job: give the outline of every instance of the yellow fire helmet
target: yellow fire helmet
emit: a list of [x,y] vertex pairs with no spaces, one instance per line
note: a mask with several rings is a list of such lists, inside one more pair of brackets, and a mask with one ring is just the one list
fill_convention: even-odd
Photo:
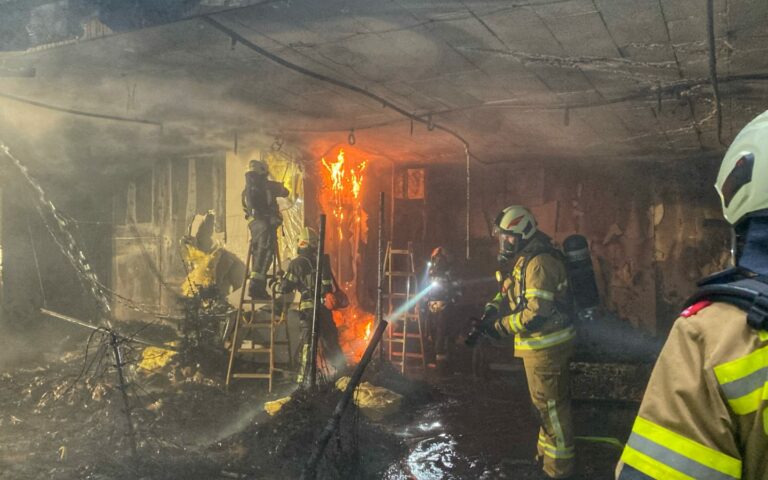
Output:
[[309,248],[317,248],[318,244],[318,236],[314,229],[310,227],[304,227],[301,231],[298,238],[298,248],[302,249]]
[[257,159],[253,159],[249,161],[248,171],[252,172],[256,172],[259,176],[264,176],[268,174],[268,169],[265,163]]
[[768,209],[768,139],[768,110],[755,118],[742,129],[731,144],[722,161],[715,187],[721,199],[724,217],[731,225],[736,225],[748,215],[759,211]]

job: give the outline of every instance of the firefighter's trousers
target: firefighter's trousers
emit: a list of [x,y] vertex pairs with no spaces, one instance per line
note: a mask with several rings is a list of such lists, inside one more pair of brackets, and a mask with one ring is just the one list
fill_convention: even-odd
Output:
[[[319,352],[324,356],[325,360],[329,363],[339,372],[346,367],[346,360],[339,344],[339,333],[332,316],[332,312],[323,306],[319,306],[318,315],[318,340]],[[297,383],[303,383],[304,379],[308,372],[310,360],[311,340],[311,312],[308,313],[302,312],[300,322],[301,341],[299,355],[299,373],[297,377]]]
[[251,277],[260,280],[265,280],[270,266],[272,264],[276,242],[276,227],[272,225],[267,217],[258,217],[250,220],[249,225],[249,229],[251,233],[251,251],[252,255],[251,268]]
[[523,359],[531,400],[540,417],[540,427],[537,444],[538,455],[543,461],[543,471],[552,478],[566,478],[573,473],[575,460],[574,441],[570,395],[570,381],[569,364],[571,349],[554,353],[539,351]]

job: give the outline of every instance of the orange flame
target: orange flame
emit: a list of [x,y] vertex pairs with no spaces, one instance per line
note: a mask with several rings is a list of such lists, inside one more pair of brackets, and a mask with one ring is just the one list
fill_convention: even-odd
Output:
[[374,315],[364,311],[355,305],[351,305],[345,309],[333,311],[333,318],[339,331],[339,338],[340,344],[345,355],[351,360],[356,362],[360,360],[367,346],[369,340],[374,319]]
[[[336,223],[328,228],[336,232],[327,239],[328,250],[332,255],[343,255],[353,263],[358,261],[358,246],[366,241],[367,231],[366,221],[367,215],[362,206],[362,198],[367,160],[360,160],[352,156],[347,156],[344,150],[340,148],[334,160],[320,159],[323,167],[319,168],[323,181],[323,189],[319,192],[320,202],[324,211],[330,212],[329,221]],[[354,290],[355,285],[353,280],[345,286],[351,302],[350,307],[332,312],[334,320],[339,329],[340,343],[344,352],[351,360],[358,361],[364,352],[373,322],[373,315],[360,309]],[[349,281],[349,276],[336,272],[338,278],[343,275]]]
[[370,321],[367,325],[366,327],[365,334],[364,338],[366,341],[370,339],[371,335],[372,325],[373,327],[373,321]]

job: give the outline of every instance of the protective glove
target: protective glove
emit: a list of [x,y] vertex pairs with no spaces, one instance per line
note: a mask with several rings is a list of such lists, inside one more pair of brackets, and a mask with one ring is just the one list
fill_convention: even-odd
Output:
[[282,282],[284,275],[284,271],[277,271],[275,275],[268,279],[267,285],[269,290],[274,291],[278,293],[282,293]]
[[501,336],[495,327],[499,317],[498,309],[488,306],[482,318],[477,322],[476,327],[486,335],[498,340]]

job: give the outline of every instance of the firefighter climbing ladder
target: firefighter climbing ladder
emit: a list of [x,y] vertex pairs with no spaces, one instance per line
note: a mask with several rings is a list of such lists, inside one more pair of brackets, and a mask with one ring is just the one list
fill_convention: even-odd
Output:
[[[244,280],[241,288],[239,304],[236,314],[233,332],[229,346],[229,357],[225,385],[229,385],[233,379],[260,379],[268,381],[268,389],[271,394],[275,372],[281,372],[285,370],[275,367],[275,351],[277,346],[285,346],[287,350],[288,368],[292,369],[292,361],[290,337],[286,319],[286,309],[282,308],[282,313],[280,317],[276,317],[276,305],[274,287],[270,302],[260,302],[246,296],[247,283],[250,276],[252,250],[249,243]],[[243,354],[260,355],[268,355],[267,372],[259,371],[234,371],[235,358]],[[267,346],[262,346],[253,342],[253,339],[245,339],[239,330],[249,330],[253,331],[259,329],[269,328],[269,342]],[[268,321],[261,321],[257,320],[258,315],[257,306],[268,305],[271,301],[270,317]],[[272,269],[272,279],[277,275],[278,266],[280,262],[279,249],[276,243],[275,254]],[[277,328],[280,324],[284,327],[286,340],[282,341],[276,340]],[[244,307],[248,304],[248,310]]]
[[[408,242],[407,249],[394,249],[390,240],[387,245],[384,263],[384,274],[387,285],[387,291],[383,296],[387,302],[388,310],[387,317],[390,322],[387,340],[388,344],[388,355],[390,362],[399,364],[401,373],[405,373],[409,358],[420,360],[422,369],[427,369],[424,354],[424,342],[421,323],[419,319],[418,306],[413,300],[416,295],[417,281],[412,244]],[[398,314],[398,318],[394,318],[394,314]],[[408,310],[402,312],[403,307]],[[412,351],[415,346],[417,351]]]

